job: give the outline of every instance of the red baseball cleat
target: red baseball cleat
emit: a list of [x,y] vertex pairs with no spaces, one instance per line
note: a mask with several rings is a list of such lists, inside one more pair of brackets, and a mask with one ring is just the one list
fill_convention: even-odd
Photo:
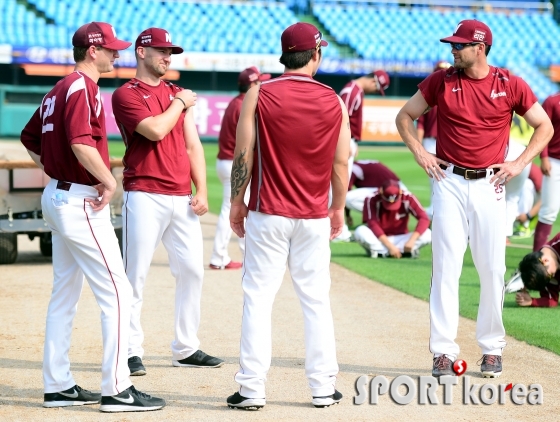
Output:
[[212,264],[208,264],[210,269],[219,270],[223,270],[221,269],[230,270],[239,269],[243,266],[241,262],[230,261],[227,265],[223,266],[216,265]]

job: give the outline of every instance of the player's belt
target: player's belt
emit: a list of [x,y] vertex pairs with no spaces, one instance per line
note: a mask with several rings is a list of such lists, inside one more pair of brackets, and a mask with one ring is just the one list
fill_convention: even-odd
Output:
[[[491,169],[471,169],[463,168],[458,166],[454,166],[452,172],[455,174],[462,176],[467,180],[472,180],[486,178],[489,170],[495,174],[500,170],[499,168]],[[446,171],[447,167],[443,164],[439,164],[440,168]]]
[[57,189],[62,190],[69,191],[72,185],[72,183],[71,182],[59,181],[57,183]]

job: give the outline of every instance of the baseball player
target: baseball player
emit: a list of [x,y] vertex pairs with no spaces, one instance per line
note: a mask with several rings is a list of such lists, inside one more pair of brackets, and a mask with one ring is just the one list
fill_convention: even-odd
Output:
[[[338,371],[333,323],[329,295],[330,284],[329,267],[329,224],[331,239],[339,234],[344,222],[344,199],[348,184],[347,160],[349,155],[350,130],[346,109],[334,91],[313,79],[322,59],[321,48],[328,45],[316,27],[308,23],[297,23],[287,28],[281,36],[282,54],[280,61],[286,67],[283,75],[250,89],[245,97],[237,129],[237,136],[232,173],[232,205],[230,215],[232,229],[241,237],[247,237],[242,282],[244,300],[239,372],[234,376],[241,389],[226,400],[230,408],[259,409],[266,404],[265,383],[271,360],[271,313],[275,295],[281,285],[287,264],[303,310],[306,352],[305,367],[314,407],[326,407],[338,403],[343,396],[334,388]],[[251,179],[251,193],[248,208],[244,202],[244,194]],[[329,182],[332,186],[332,205],[328,209]]]
[[[219,148],[216,165],[218,177],[223,185],[223,199],[220,213],[217,224],[213,250],[210,262],[210,269],[238,269],[242,266],[241,262],[232,261],[228,253],[228,246],[232,233],[229,221],[231,186],[230,178],[233,160],[237,122],[238,122],[242,103],[246,93],[249,89],[263,81],[270,79],[271,74],[261,74],[257,68],[253,66],[244,70],[239,74],[238,81],[239,94],[229,104],[224,113],[218,141]],[[244,253],[244,240],[240,238],[238,244]]]
[[[426,151],[432,154],[436,155],[437,127],[437,106],[435,106],[426,113],[420,116],[417,121],[417,132],[418,140],[421,141]],[[434,65],[433,72],[444,69],[448,69],[451,65],[448,61],[439,61]],[[430,204],[426,209],[427,214],[431,219],[432,213],[432,205]],[[431,194],[433,190],[433,178],[429,178]]]
[[[397,180],[389,179],[383,183],[378,192],[373,196],[366,199],[363,209],[363,220],[365,224],[356,228],[354,235],[355,239],[366,251],[371,258],[386,257],[400,258],[405,257],[418,257],[420,248],[431,242],[430,220],[416,197],[412,193],[403,192]],[[411,234],[408,230],[408,224],[410,213],[418,220],[416,228]]]
[[543,104],[543,108],[553,123],[554,131],[553,137],[548,146],[544,148],[541,154],[541,168],[544,176],[543,181],[541,197],[542,204],[538,216],[538,222],[535,231],[533,250],[535,251],[539,250],[549,237],[554,223],[560,209],[560,175],[560,92],[547,98]]
[[[555,307],[558,305],[559,291],[560,269],[560,233],[558,233],[538,251],[530,253],[523,258],[519,265],[519,272],[525,288],[516,294],[516,301],[519,306],[528,307]],[[538,290],[540,294],[540,298],[532,298],[526,289],[534,290]]]
[[346,195],[346,209],[359,212],[363,212],[365,198],[375,195],[378,191],[380,186],[388,180],[397,180],[402,191],[408,191],[405,185],[399,179],[393,171],[378,161],[372,160],[360,160],[353,163],[349,184],[349,189]]
[[[506,344],[502,316],[502,309],[504,285],[506,228],[505,183],[519,174],[546,145],[552,134],[552,125],[530,88],[524,81],[505,70],[488,65],[487,57],[493,42],[491,30],[485,23],[475,20],[463,20],[457,26],[452,36],[439,40],[450,45],[454,60],[453,67],[430,74],[419,86],[419,90],[398,113],[396,122],[399,132],[418,163],[430,177],[434,177],[432,235],[433,265],[430,296],[430,350],[434,354],[432,376],[453,375],[452,364],[459,354],[459,347],[455,341],[458,327],[458,287],[464,253],[469,244],[480,279],[481,290],[476,337],[483,354],[481,370],[484,377],[496,377],[502,374],[502,351]],[[522,116],[535,130],[525,151],[514,161],[504,163],[513,111]],[[416,138],[413,123],[429,107],[438,106],[436,155],[429,154]]]
[[[344,103],[347,109],[350,121],[351,139],[351,150],[348,163],[349,178],[353,168],[354,160],[358,153],[358,148],[357,143],[361,141],[363,114],[363,103],[366,92],[368,94],[379,93],[385,97],[385,91],[389,88],[390,82],[390,77],[384,70],[376,70],[371,73],[358,78],[347,83],[340,92],[340,96]],[[347,224],[344,224],[341,234],[332,240],[336,242],[347,242],[351,240],[352,233],[350,231]]]
[[[198,331],[200,318],[200,305],[203,277],[203,242],[199,217],[208,211],[204,152],[194,123],[192,106],[196,104],[196,94],[161,79],[169,68],[172,54],[182,54],[183,48],[172,44],[170,34],[164,29],[148,28],[139,35],[135,43],[137,63],[136,76],[114,92],[112,99],[114,114],[126,147],[124,158],[125,169],[123,173],[123,257],[125,269],[133,289],[133,294],[128,355],[131,375],[146,375],[146,370],[142,362],[144,351],[142,345],[144,337],[140,321],[144,285],[155,249],[161,240],[168,253],[170,268],[176,280],[175,309],[175,338],[171,344],[173,366],[194,367],[218,367],[224,364],[222,360],[208,355],[199,349]],[[192,195],[191,180],[196,188],[196,195]]]
[[519,214],[516,218],[517,228],[514,232],[514,236],[527,237],[531,236],[537,223],[537,218],[541,205],[541,200],[540,196],[542,189],[542,185],[543,175],[540,167],[533,163],[532,162],[530,169],[529,176],[523,186],[518,205]]
[[[112,71],[114,62],[119,56],[118,51],[128,48],[132,44],[118,39],[112,26],[103,22],[92,22],[79,27],[72,39],[75,67],[72,73],[58,82],[43,99],[38,109],[22,131],[21,139],[35,163],[51,178],[42,195],[42,213],[52,231],[53,261],[53,288],[47,314],[43,367],[44,391],[44,407],[59,407],[101,403],[100,410],[107,412],[156,410],[164,406],[166,401],[145,394],[135,389],[130,380],[126,354],[132,292],[123,267],[118,243],[110,218],[109,202],[114,194],[117,184],[110,171],[104,112],[97,82],[101,74]],[[73,322],[85,276],[101,309],[103,349],[101,394],[93,393],[77,385],[70,371],[69,353]]]

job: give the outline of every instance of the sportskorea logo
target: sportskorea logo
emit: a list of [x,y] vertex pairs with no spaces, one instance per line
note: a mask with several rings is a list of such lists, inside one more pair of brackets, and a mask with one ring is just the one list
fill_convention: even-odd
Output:
[[494,99],[500,97],[506,97],[506,92],[497,92],[497,93],[493,90],[492,89],[490,96],[490,98]]
[[[384,376],[378,375],[371,379],[366,375],[362,375],[355,381],[355,387],[357,394],[354,398],[354,405],[365,404],[369,396],[369,404],[377,405],[382,396],[388,394],[390,399],[395,403],[401,405],[407,405],[415,401],[420,405],[433,404],[440,404],[438,397],[438,390],[440,386],[443,390],[443,404],[448,405],[453,404],[453,386],[459,384],[459,376],[442,376],[438,378],[430,376],[419,376],[416,380],[406,375],[397,376],[391,382]],[[520,405],[526,404],[533,405],[543,404],[544,396],[543,387],[539,384],[531,384],[527,386],[523,384],[481,384],[471,383],[471,376],[463,376],[462,404],[466,405],[473,404],[482,404],[489,405],[496,404],[504,405],[509,399],[513,404]]]

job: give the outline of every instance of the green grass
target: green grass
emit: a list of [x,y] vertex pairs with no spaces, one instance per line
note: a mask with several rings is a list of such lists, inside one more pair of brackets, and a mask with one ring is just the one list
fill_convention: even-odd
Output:
[[[364,250],[355,243],[332,243],[331,247],[332,253],[332,261],[361,275],[389,286],[423,300],[428,300],[431,272],[431,248],[427,247],[422,249],[420,258],[416,260],[371,259],[366,257]],[[515,338],[560,354],[560,333],[558,329],[559,308],[548,309],[540,308],[520,308],[515,303],[515,294],[509,294],[505,297],[503,318],[507,333]],[[375,159],[382,162],[394,171],[417,197],[423,205],[428,205],[430,201],[429,180],[405,147],[360,147],[359,159]],[[460,280],[460,314],[468,318],[476,319],[480,292],[478,275],[473,263],[469,248],[465,254],[462,274]],[[204,147],[207,166],[207,177],[210,212],[218,214],[220,209],[222,188],[215,171],[215,161],[217,153],[217,145],[205,143]],[[506,252],[507,278],[513,272],[524,255],[530,252],[530,249],[508,247]],[[110,142],[111,155],[119,157],[125,152],[121,142]],[[513,240],[516,245],[532,245],[532,238]],[[361,222],[361,215],[353,213],[355,223]],[[553,233],[560,231],[560,221],[556,221]]]

